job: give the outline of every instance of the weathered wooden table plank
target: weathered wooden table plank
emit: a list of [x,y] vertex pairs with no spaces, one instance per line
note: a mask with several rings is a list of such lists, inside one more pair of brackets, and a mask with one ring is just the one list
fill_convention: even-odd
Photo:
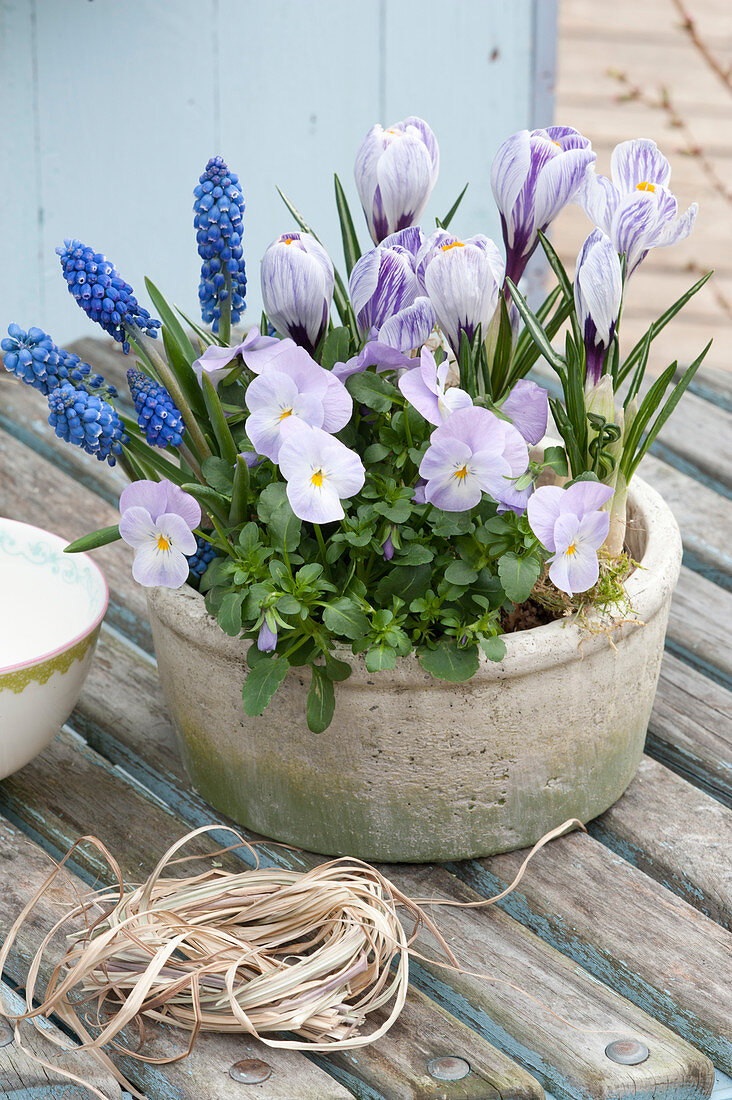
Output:
[[[201,1036],[196,1048],[194,1073],[192,1060],[160,1066],[148,1065],[117,1055],[118,1064],[131,1081],[152,1100],[242,1100],[242,1085],[229,1078],[229,1067],[241,1058],[260,1057],[273,1067],[272,1077],[258,1088],[257,1096],[270,1100],[345,1100],[352,1094],[304,1056],[295,1052],[268,1048],[249,1039],[206,1033]],[[41,848],[10,823],[0,817],[0,879],[5,887],[0,893],[0,928],[9,928],[30,895],[42,885],[52,868],[51,860]],[[75,901],[74,889],[80,896],[88,892],[88,885],[72,873],[50,890],[32,922],[23,930],[10,957],[7,972],[15,984],[22,985],[29,961],[41,936],[58,918],[60,905]],[[162,1027],[156,1030],[148,1052],[157,1057],[171,1056],[186,1048],[180,1031]],[[47,965],[40,973],[40,989],[51,974]],[[135,1047],[136,1037],[128,1034],[127,1041]]]
[[[53,1065],[62,1064],[64,1068],[104,1092],[109,1100],[121,1100],[122,1089],[113,1076],[87,1053],[78,1051],[68,1037],[48,1019],[39,1016],[40,1032],[31,1022],[21,1024],[22,1050],[14,1041],[7,1045],[0,1046],[0,1096],[9,1100],[71,1100],[82,1096],[81,1087],[46,1068],[33,1059],[31,1054]],[[3,1006],[15,1015],[26,1012],[25,1001],[18,993],[0,980],[0,994]],[[92,1095],[87,1090],[83,1090],[84,1097]],[[69,1057],[64,1055],[64,1049],[70,1051]],[[3,1019],[0,1013],[0,1026]]]
[[729,628],[732,617],[732,592],[721,588],[702,576],[682,566],[679,582],[672,601],[666,641],[667,650],[680,657],[707,677],[732,690],[732,639]]
[[[704,1051],[725,1072],[732,1070],[732,989],[729,980],[732,964],[732,935],[587,834],[577,834],[554,841],[543,859],[534,861],[517,889],[500,905],[610,987],[630,999]],[[522,861],[519,852],[453,864],[449,867],[483,896],[491,896],[511,882]]]
[[[125,881],[138,881],[151,870],[160,855],[186,831],[186,823],[128,779],[78,737],[63,731],[43,754],[19,772],[0,783],[0,808],[14,820],[25,824],[55,852],[64,852],[77,837],[91,830],[117,857]],[[437,1095],[465,1100],[496,1100],[507,1088],[513,1097],[540,1100],[541,1090],[534,1079],[502,1054],[424,997],[413,997],[401,1029],[388,1032],[377,1045],[357,1051],[359,1079],[370,1088],[385,1086],[394,1095],[426,1099],[435,1095],[436,1086],[426,1073],[427,1060],[444,1055],[446,1047],[460,1050],[474,1068],[469,1081],[441,1084]],[[108,867],[91,847],[82,848],[74,861],[74,867],[90,878],[111,883]],[[210,852],[217,846],[204,836],[191,844],[189,855]],[[241,862],[227,853],[217,860],[225,870],[241,871]],[[338,1060],[339,1074],[344,1078],[355,1070],[348,1054]],[[407,1029],[422,1039],[410,1049],[405,1044]],[[189,1063],[196,1077],[202,1070],[194,1056]],[[321,1059],[321,1064],[329,1067],[329,1059]],[[429,1053],[432,1040],[436,1047]]]
[[662,496],[673,512],[681,530],[684,552],[684,565],[726,589],[732,588],[732,506],[717,493],[652,455],[646,455],[639,472]]
[[[123,742],[126,750],[121,757],[126,768],[133,771],[147,785],[147,767],[158,775],[165,773],[173,788],[157,786],[156,792],[169,803],[174,803],[178,812],[191,824],[226,820],[208,808],[188,787],[179,762],[171,745],[172,735],[155,679],[154,666],[141,655],[127,649],[123,640],[107,635],[103,641],[103,649],[110,648],[107,653],[102,652],[90,674],[79,709],[85,716],[81,724],[87,734],[97,738],[104,729],[102,745],[105,755],[114,761],[119,750],[114,743]],[[544,959],[540,952],[532,964],[536,972],[528,988],[537,989],[537,983],[558,981],[554,969],[559,963],[554,953]],[[400,887],[429,893],[431,886],[422,876],[415,879],[410,869],[390,868]],[[526,1005],[519,996],[518,1004],[503,1008],[504,1028],[517,1028],[526,1015]],[[459,943],[467,935],[472,948],[473,924],[476,914],[461,913],[452,944]],[[134,695],[126,693],[115,695],[114,681],[127,659],[135,670],[121,674],[123,682],[136,683]],[[590,1004],[596,992],[578,977],[582,972],[570,967],[574,985],[581,983],[573,996],[587,997],[590,989]],[[273,845],[265,848],[268,859],[291,862],[291,854]],[[552,1044],[557,1045],[557,1036],[550,1033],[544,1038],[544,1056],[548,1063],[551,1059]],[[556,999],[567,976],[562,968],[561,982],[550,987]],[[561,1083],[561,1078],[551,1080],[551,1088],[567,1091],[569,1086]],[[439,910],[437,915],[440,925],[446,913],[455,922],[454,910]],[[144,770],[138,771],[134,758],[145,756]],[[596,1018],[607,1019],[608,1007],[604,1007]],[[494,989],[497,1006],[501,1004],[500,989]],[[152,723],[145,727],[144,718],[149,713]],[[571,1052],[573,1044],[567,1039],[564,1043]],[[527,1063],[527,1068],[537,1071],[534,1063]],[[541,977],[537,974],[542,964],[545,972]],[[71,720],[77,725],[78,710]],[[306,855],[300,866],[309,864]],[[496,940],[493,951],[500,948]],[[492,990],[484,989],[488,997]]]
[[659,687],[650,721],[646,751],[728,806],[732,806],[732,692],[707,678],[684,662],[667,652],[663,660]]
[[732,928],[732,811],[714,799],[696,789],[657,761],[644,757],[636,777],[622,798],[590,825],[590,834],[727,929]]

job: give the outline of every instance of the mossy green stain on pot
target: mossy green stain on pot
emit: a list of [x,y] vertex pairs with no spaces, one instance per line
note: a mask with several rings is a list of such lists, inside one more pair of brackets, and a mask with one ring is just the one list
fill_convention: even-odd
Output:
[[191,590],[150,590],[148,597],[162,683],[190,777],[205,799],[247,827],[281,841],[329,854],[346,853],[368,859],[413,862],[468,858],[526,846],[570,816],[587,821],[616,801],[631,780],[640,760],[657,681],[670,600],[680,564],[680,539],[673,517],[655,492],[635,482],[632,495],[636,532],[631,550],[646,568],[629,579],[629,593],[641,624],[628,624],[610,638],[557,623],[507,636],[507,657],[498,667],[485,660],[471,682],[455,685],[431,679],[412,656],[401,659],[393,673],[368,674],[362,658],[349,656],[354,674],[338,686],[334,724],[320,736],[307,731],[304,715],[309,676],[300,669],[291,670],[264,715],[251,719],[242,712],[241,689],[249,643],[227,637],[206,614],[202,598]]

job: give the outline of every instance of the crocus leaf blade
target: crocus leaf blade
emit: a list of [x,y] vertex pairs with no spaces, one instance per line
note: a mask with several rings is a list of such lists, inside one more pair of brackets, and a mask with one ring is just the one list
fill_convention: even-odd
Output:
[[687,369],[681,378],[674,387],[672,392],[649,429],[645,438],[633,457],[629,469],[628,480],[632,477],[639,464],[678,404],[704,359],[711,346],[711,339],[702,352]]
[[466,183],[455,201],[443,219],[436,219],[439,227],[444,229],[448,228],[464,197],[470,183]]
[[74,541],[64,548],[64,553],[81,553],[93,550],[118,540],[121,538],[118,525],[112,525],[101,529],[92,533],[85,535]]
[[361,251],[348,203],[344,190],[336,173],[334,179],[336,202],[340,224],[347,273],[349,277],[355,264],[361,256]]
[[549,364],[556,370],[563,366],[563,361],[551,344],[546,332],[529,307],[524,297],[512,281],[507,278],[506,283],[519,312],[534,342]]
[[633,348],[618,372],[618,382],[621,383],[627,376],[633,368],[642,354],[644,343],[650,332],[651,342],[683,307],[687,304],[689,300],[700,291],[714,272],[710,271],[703,276],[665,311],[657,320],[652,323],[649,329]]

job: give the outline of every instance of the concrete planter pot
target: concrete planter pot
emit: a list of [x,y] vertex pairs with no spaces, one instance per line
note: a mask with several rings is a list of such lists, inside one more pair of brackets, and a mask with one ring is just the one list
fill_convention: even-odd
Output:
[[568,817],[591,820],[618,799],[633,778],[641,757],[660,667],[670,603],[680,568],[681,542],[675,519],[659,495],[636,477],[629,498],[628,547],[642,566],[628,578],[627,588],[637,620],[607,632],[592,633],[561,621],[506,636],[507,654],[500,666],[484,660],[472,680],[455,685],[432,679],[411,656],[400,660],[393,672],[369,674],[362,659],[343,650],[355,669],[348,680],[336,686],[336,713],[330,728],[320,736],[308,732],[304,715],[309,676],[302,669],[291,670],[263,716],[249,719],[241,707],[241,686],[246,673],[245,653],[251,643],[228,637],[206,613],[203,598],[191,589],[149,589],[149,609],[162,683],[191,781],[208,802],[255,832],[320,853],[352,855],[372,860],[421,862],[476,857],[527,846]]

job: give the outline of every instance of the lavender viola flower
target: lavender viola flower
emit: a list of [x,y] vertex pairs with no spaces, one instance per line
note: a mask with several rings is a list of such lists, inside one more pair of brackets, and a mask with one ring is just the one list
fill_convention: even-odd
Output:
[[621,306],[623,290],[622,270],[615,245],[601,229],[595,229],[586,239],[578,256],[574,284],[574,296],[577,315],[585,347],[586,357],[586,390],[594,387],[600,380],[607,351],[613,339]]
[[435,184],[439,168],[439,149],[434,135],[427,123],[416,117],[411,116],[385,130],[378,123],[368,132],[357,153],[354,169],[356,185],[372,238],[377,245],[388,235],[418,222]]
[[391,528],[386,538],[382,544],[382,552],[385,561],[389,561],[393,558],[395,550],[393,542],[393,533]]
[[445,358],[438,368],[434,355],[428,348],[422,347],[419,364],[401,375],[398,382],[399,389],[409,402],[427,421],[438,426],[449,416],[458,409],[472,406],[472,399],[468,393],[456,387],[445,388],[449,370],[449,362]]
[[259,326],[253,326],[247,333],[242,344],[230,347],[222,347],[218,345],[211,345],[206,348],[200,357],[193,362],[192,367],[200,383],[205,373],[216,387],[219,381],[227,375],[232,368],[231,365],[237,356],[241,357],[253,373],[258,373],[278,355],[284,353],[296,346],[292,340],[260,335]]
[[313,361],[304,349],[293,344],[247,386],[245,398],[250,414],[245,425],[247,435],[259,453],[277,463],[282,442],[281,426],[288,417],[298,418],[307,424],[331,433],[340,430],[350,420],[353,406],[350,394],[339,379]]
[[496,308],[504,276],[504,264],[496,245],[482,234],[462,241],[443,230],[437,230],[423,245],[417,257],[416,266],[416,277],[434,307],[438,322],[455,354],[459,356],[460,342],[463,332],[471,343],[479,325],[485,335]]
[[500,212],[506,255],[506,275],[517,284],[538,242],[538,231],[544,232],[563,207],[575,198],[596,158],[588,140],[572,127],[553,126],[546,129],[522,130],[513,134],[501,145],[493,161],[491,172],[491,187]]
[[279,455],[280,470],[287,483],[287,495],[294,513],[301,519],[316,523],[332,522],[343,518],[345,514],[341,502],[357,493],[364,486],[365,470],[358,455],[325,431],[292,418],[283,425],[282,432],[284,438]]
[[599,578],[599,565],[597,551],[606,540],[609,531],[610,513],[601,510],[613,495],[613,488],[598,482],[580,481],[566,489],[555,486],[544,486],[537,489],[528,501],[527,514],[531,529],[546,549],[551,551],[549,576],[556,587],[570,595],[591,589]]
[[334,271],[332,261],[325,250],[314,237],[305,233],[293,232],[282,235],[268,247],[262,259],[261,272],[261,285],[265,311],[277,331],[291,338],[312,355],[327,328],[334,287]]
[[428,299],[421,295],[415,274],[416,258],[424,242],[422,231],[417,227],[412,227],[390,235],[377,247],[365,253],[354,266],[349,281],[349,293],[360,330],[364,335],[373,331],[378,341],[404,352],[419,347],[427,338],[435,323],[435,312]]
[[390,370],[399,371],[413,368],[414,360],[387,344],[383,344],[377,340],[369,340],[358,354],[345,362],[334,363],[332,373],[343,382],[353,374],[363,372],[371,366],[375,366],[378,374]]
[[537,445],[546,433],[548,421],[548,392],[542,387],[527,379],[521,379],[515,383],[507,398],[501,403],[501,412],[507,416],[529,445]]
[[187,581],[189,573],[189,557],[197,552],[197,540],[192,531],[201,523],[201,509],[196,500],[177,486],[166,480],[158,482],[140,480],[127,486],[120,497],[120,519],[119,528],[122,539],[134,548],[133,576],[142,586],[179,588]]
[[684,240],[692,231],[699,205],[694,203],[678,218],[678,201],[668,188],[671,172],[669,162],[660,152],[655,142],[649,139],[636,139],[620,143],[614,150],[611,159],[611,178],[589,174],[580,197],[581,204],[590,218],[608,235],[617,251],[626,255],[626,277],[630,276],[652,248],[669,246]]
[[505,492],[506,483],[526,473],[529,459],[526,443],[517,430],[488,410],[477,406],[456,411],[432,433],[429,447],[420,464],[419,473],[427,482],[424,491],[425,500],[446,511],[464,511],[478,504],[484,491],[500,501]]

